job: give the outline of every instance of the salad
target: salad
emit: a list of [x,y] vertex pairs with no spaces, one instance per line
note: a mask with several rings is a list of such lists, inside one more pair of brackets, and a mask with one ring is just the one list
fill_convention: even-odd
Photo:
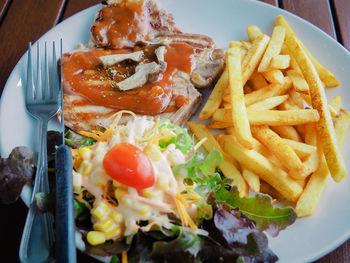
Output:
[[[167,119],[152,120],[146,117],[135,117],[124,126],[117,123],[123,113],[118,113],[112,125],[105,131],[82,132],[83,135],[93,138],[94,142],[85,140],[81,147],[72,149],[74,170],[73,177],[76,222],[85,244],[86,252],[93,255],[102,256],[112,262],[170,262],[181,260],[181,262],[274,262],[279,259],[268,247],[267,237],[263,230],[275,237],[283,229],[295,221],[297,215],[291,207],[279,208],[272,206],[271,197],[261,194],[248,198],[239,196],[238,191],[231,180],[224,178],[217,166],[223,157],[217,150],[207,154],[201,150],[202,141],[195,143],[186,130],[173,124]],[[71,144],[72,140],[67,139],[67,143]]]

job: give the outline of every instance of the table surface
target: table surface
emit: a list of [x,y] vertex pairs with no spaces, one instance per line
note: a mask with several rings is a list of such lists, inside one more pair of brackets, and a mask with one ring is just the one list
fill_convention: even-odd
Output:
[[[29,41],[35,42],[40,37],[58,23],[76,13],[90,6],[100,3],[100,0],[27,0],[23,1],[19,0],[0,0],[0,96],[8,77],[19,59],[25,53]],[[327,33],[339,42],[350,51],[350,7],[349,0],[262,0],[262,1],[289,11],[309,21]],[[0,204],[1,217],[0,215],[1,236],[0,247],[2,262],[18,262],[18,250],[21,236],[26,216],[27,209],[21,200],[9,206]],[[335,262],[340,263],[350,262],[350,239],[331,253],[316,261],[318,263]],[[78,254],[78,262],[95,262],[94,260],[82,254]]]

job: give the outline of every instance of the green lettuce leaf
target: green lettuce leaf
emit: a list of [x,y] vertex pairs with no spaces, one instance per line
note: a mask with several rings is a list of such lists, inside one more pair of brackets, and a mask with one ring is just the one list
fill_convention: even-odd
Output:
[[265,231],[275,238],[278,235],[280,231],[284,229],[295,222],[297,215],[295,211],[292,207],[279,208],[273,206],[271,201],[271,197],[265,194],[257,194],[253,197],[248,198],[246,197],[240,197],[237,188],[233,186],[229,191],[223,186],[214,193],[214,196],[218,202],[224,202],[229,205],[234,209],[239,208],[241,212],[257,223],[257,229],[261,231]]

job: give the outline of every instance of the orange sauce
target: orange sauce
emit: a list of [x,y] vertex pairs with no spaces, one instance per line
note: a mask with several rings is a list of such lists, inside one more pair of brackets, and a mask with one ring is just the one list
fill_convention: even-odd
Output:
[[150,26],[148,11],[144,4],[144,1],[131,1],[125,0],[119,3],[109,6],[103,6],[99,12],[98,18],[96,19],[91,28],[92,35],[99,46],[117,49],[127,47],[132,47],[139,41],[149,39],[148,34],[149,34]]
[[[129,52],[134,52],[131,50],[100,50],[83,51],[70,54],[64,54],[63,59],[63,80],[64,92],[74,94],[78,94],[86,99],[87,103],[102,106],[119,110],[127,109],[137,113],[149,115],[156,115],[169,110],[168,107],[171,100],[175,101],[176,107],[171,107],[172,112],[186,103],[186,98],[182,97],[172,98],[173,83],[172,79],[178,70],[180,70],[190,74],[193,64],[193,57],[194,51],[192,47],[184,43],[175,43],[167,47],[164,59],[167,64],[165,72],[161,73],[157,81],[146,84],[142,87],[127,91],[120,91],[114,84],[133,74],[136,66],[128,66],[122,62],[108,69],[104,69],[98,57],[106,55]],[[152,60],[153,52],[147,55],[145,50],[146,61]],[[118,74],[111,77],[111,71],[118,72]]]

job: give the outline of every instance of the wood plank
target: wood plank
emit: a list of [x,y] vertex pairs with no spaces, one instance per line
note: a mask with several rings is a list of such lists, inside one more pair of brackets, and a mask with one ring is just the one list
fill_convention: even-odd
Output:
[[350,4],[349,0],[334,0],[333,2],[335,19],[336,19],[339,31],[339,40],[349,51],[350,49],[350,15],[349,17],[350,9]]
[[278,8],[278,0],[260,0],[258,1],[264,2],[270,4],[274,6],[277,6]]
[[2,23],[0,30],[0,39],[1,61],[7,62],[0,66],[0,93],[2,90],[10,73],[20,58],[26,50],[29,42],[30,41],[34,42],[57,23],[60,17],[65,0],[28,0],[24,1],[13,1],[7,12],[6,17]]
[[3,19],[4,14],[5,14],[7,9],[9,6],[11,2],[11,0],[0,0],[0,25]]
[[331,253],[325,256],[316,262],[314,263],[330,263],[334,262],[343,263],[349,262],[350,256],[350,240],[349,240],[343,244],[343,245],[339,247]]
[[[336,36],[333,21],[329,4],[328,0],[281,0],[281,8],[289,11],[305,19],[318,27],[327,33],[334,38],[336,38]],[[343,1],[349,1],[345,0]]]
[[94,5],[101,3],[101,0],[76,0],[72,1],[68,1],[68,2],[63,14],[62,19],[63,20],[80,11]]

